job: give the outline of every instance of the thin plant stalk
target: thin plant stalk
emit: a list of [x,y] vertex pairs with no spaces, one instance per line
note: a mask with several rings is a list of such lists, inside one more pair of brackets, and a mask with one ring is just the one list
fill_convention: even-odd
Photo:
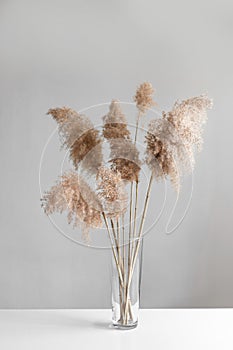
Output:
[[133,229],[133,234],[132,249],[131,260],[133,256],[135,242],[136,230],[136,221],[137,213],[138,197],[138,186],[139,184],[137,180],[136,184],[135,193],[135,200],[134,213],[134,217],[133,222],[134,220]]
[[[119,242],[119,233],[118,235],[119,228],[118,219],[117,222],[117,236],[116,233],[114,223],[112,219],[110,219],[112,230],[116,248],[117,254],[117,259],[119,266],[118,274],[119,276],[119,292],[120,310],[121,310],[120,313],[121,317],[119,321],[123,321],[124,309],[124,299],[125,291],[124,293],[125,287],[123,267],[122,265],[121,256]],[[121,283],[119,272],[120,272],[122,279],[123,283]],[[113,242],[111,239],[111,244],[113,244]],[[110,235],[110,230],[109,233]]]
[[[122,260],[120,246],[120,242],[118,238],[120,238],[119,222],[118,221],[117,233],[116,231],[114,223],[112,219],[110,219],[114,241],[116,245],[117,257],[118,257],[119,267],[123,281],[123,284],[120,284],[119,287],[120,308],[121,312],[120,311],[121,317],[121,319],[125,325],[127,322],[125,318],[126,312],[125,314],[126,298],[126,279],[125,281],[126,276],[126,272],[124,269],[123,261]],[[127,314],[127,321],[128,319],[128,314],[131,319],[132,319],[132,310],[131,303],[132,302],[128,301],[127,308],[128,309]],[[124,247],[125,246],[125,242],[123,242]],[[111,241],[112,243],[113,245],[113,241]]]
[[123,266],[121,257],[119,244],[118,239],[115,228],[114,223],[112,219],[110,219],[113,235],[115,243],[116,249],[117,251],[119,264],[121,269],[123,270]]
[[130,205],[129,222],[129,233],[128,250],[128,273],[129,273],[131,262],[131,258],[130,260],[131,254],[131,236],[132,220],[132,200],[133,186],[133,182],[131,182],[130,195]]
[[[127,322],[128,316],[126,320],[125,316],[125,312],[126,298],[126,279],[127,275],[126,270],[126,261],[125,256],[126,258],[126,253],[125,230],[125,226],[124,213],[121,218],[122,222],[122,261],[122,265],[123,269],[122,273],[124,282],[123,295],[123,306],[124,310],[122,311],[123,319],[123,323],[126,324]],[[129,315],[131,318],[132,320],[132,312],[131,303],[129,303]]]
[[116,223],[117,225],[117,239],[118,245],[120,248],[120,232],[119,225],[119,221],[118,218]]
[[[124,269],[123,262],[121,256],[121,250],[120,233],[119,221],[117,218],[116,222],[117,228],[117,237],[118,253],[118,257],[121,262],[122,260],[122,270],[123,282],[124,280]],[[121,316],[121,320],[123,320],[124,301],[124,292],[125,288],[123,285],[123,288],[119,282],[119,295],[120,303],[121,313],[120,311]]]
[[142,237],[144,223],[148,206],[150,193],[153,181],[153,175],[152,173],[149,182],[146,196],[144,206],[142,217],[140,224],[139,233],[137,239],[136,247],[133,259],[133,263],[132,268],[133,270],[135,263],[139,249],[141,237]]
[[[112,219],[110,219],[113,235],[116,246],[117,255],[118,257],[119,267],[123,281],[123,284],[119,284],[119,295],[120,301],[121,319],[123,320],[123,324],[125,322],[124,318],[123,318],[125,314],[125,308],[126,302],[125,298],[126,294],[126,284],[124,274],[124,269],[122,259],[121,257],[120,242],[118,239],[118,237],[120,238],[118,234],[119,228],[119,222],[118,224],[117,231],[117,235],[116,232],[114,223]],[[132,315],[131,304],[129,301],[128,306],[128,311],[131,318],[132,318]]]
[[138,131],[140,116],[141,118],[141,112],[139,111],[137,116],[136,127],[135,134],[134,143],[136,143]]
[[[132,216],[132,210],[133,198],[132,200],[133,194],[133,182],[131,182],[130,193],[130,207],[129,224],[129,234],[128,257],[128,266],[130,269],[131,259],[130,260],[131,253],[131,234]],[[140,116],[141,114],[139,110],[137,117],[136,123],[136,127],[134,139],[134,144],[136,144],[138,131]]]
[[137,256],[139,251],[141,238],[142,236],[143,228],[146,214],[148,206],[149,198],[150,193],[153,180],[153,175],[152,173],[149,182],[145,200],[144,205],[142,217],[139,230],[139,234],[138,234],[136,246],[134,254],[132,261],[132,266],[131,264],[130,270],[128,274],[128,278],[126,290],[126,301],[125,312],[127,315],[128,310],[129,300],[129,296],[130,286],[132,279],[134,269],[136,262]]
[[[135,201],[134,214],[134,218],[133,223],[134,221],[133,230],[133,241],[135,237],[136,231],[136,222],[137,210],[138,192],[138,181],[136,181],[135,192]],[[136,144],[137,140],[138,131],[139,127],[139,123],[141,115],[141,111],[139,111],[137,116],[136,125],[135,135],[134,140],[134,144]],[[134,241],[132,243],[132,255],[133,253],[133,249]]]
[[125,225],[124,220],[124,214],[122,214],[122,239],[123,243],[122,250],[123,250],[122,254],[122,258],[123,270],[124,276],[123,276],[125,280],[125,254],[126,256],[125,247],[125,230],[124,223]]
[[112,251],[113,255],[115,261],[119,276],[120,282],[121,285],[124,286],[124,283],[121,270],[114,247],[114,245],[112,239],[112,235],[111,237],[109,226],[105,215],[103,211],[102,213],[102,217],[103,215],[104,220],[107,230],[111,244]]
[[[128,252],[128,276],[126,290],[129,282],[131,266],[132,262],[133,252],[133,242],[131,242],[132,238],[131,236],[132,228],[132,213],[133,207],[132,209],[133,203],[133,182],[131,182],[130,186],[130,205],[129,224],[129,233]],[[138,188],[138,180],[136,183],[135,205],[134,214],[134,215],[133,237],[135,236],[136,228],[136,218],[137,208]],[[139,122],[141,114],[141,113],[139,110],[137,117],[136,123],[136,127],[134,139],[134,144],[136,144],[138,132]],[[126,299],[126,303],[130,303],[127,301]]]
[[[121,271],[124,271],[123,270],[123,265],[121,257],[120,248],[118,237],[118,232],[116,235],[116,232],[113,220],[111,219],[110,219],[113,235],[115,243],[117,253],[118,257],[119,267],[120,265]],[[123,276],[123,272],[122,272],[122,276]]]
[[[115,230],[114,223],[112,219],[110,219],[111,225],[112,230],[115,243],[115,245],[118,255],[118,259],[119,257],[119,248],[118,244],[117,237]],[[120,261],[119,262],[120,264]]]

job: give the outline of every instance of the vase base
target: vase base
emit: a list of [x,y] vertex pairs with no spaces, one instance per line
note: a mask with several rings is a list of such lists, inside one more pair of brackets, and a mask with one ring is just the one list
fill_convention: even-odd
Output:
[[138,324],[138,321],[135,321],[137,322],[127,324],[125,325],[121,323],[112,323],[113,328],[121,330],[128,330],[136,328]]

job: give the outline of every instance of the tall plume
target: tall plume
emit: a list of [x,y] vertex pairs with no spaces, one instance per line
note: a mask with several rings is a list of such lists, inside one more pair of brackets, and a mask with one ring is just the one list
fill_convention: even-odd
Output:
[[141,163],[139,159],[139,153],[135,144],[133,144],[130,135],[130,133],[127,127],[127,121],[125,116],[121,109],[119,101],[113,100],[110,105],[109,109],[109,113],[103,118],[104,123],[103,130],[103,135],[109,142],[111,151],[110,156],[110,161],[112,164],[112,169],[120,173],[122,179],[130,182],[139,180],[140,165]]
[[118,100],[112,100],[112,101],[109,107],[109,111],[107,115],[103,117],[104,126],[103,127],[103,136],[107,139],[117,139],[115,138],[129,139],[130,137],[130,133],[127,127],[127,121],[125,116],[121,109],[120,104]]
[[88,232],[90,228],[97,228],[102,226],[101,213],[102,210],[101,205],[96,195],[87,184],[82,177],[78,176],[74,171],[69,171],[63,175],[51,189],[45,193],[42,199],[42,206],[46,214],[49,215],[58,212],[58,213],[67,212],[68,224],[73,223],[73,227],[81,226],[85,240],[88,240]]
[[203,142],[203,126],[207,120],[207,110],[212,108],[212,100],[205,95],[202,95],[195,97],[184,100],[180,102],[178,101],[175,103],[171,111],[163,114],[163,117],[169,121],[174,127],[186,146],[190,147],[192,146],[196,146],[198,150],[201,150]]
[[97,184],[98,182],[97,190],[99,199],[101,200],[103,209],[106,216],[112,218],[116,218],[116,219],[125,213],[127,205],[127,193],[119,172],[116,172],[106,167],[102,166],[99,169],[97,176]]
[[149,124],[148,131],[146,137],[147,148],[146,149],[146,162],[152,172],[154,176],[157,180],[164,179],[169,176],[173,185],[178,192],[180,184],[179,177],[179,173],[177,159],[177,152],[181,153],[179,140],[175,136],[170,127],[170,124],[166,121],[162,119],[152,120]]
[[147,146],[146,155],[146,161],[148,165],[157,179],[164,178],[170,176],[171,181],[176,190],[179,191],[180,185],[180,176],[193,170],[195,161],[194,154],[196,147],[199,152],[201,150],[202,142],[203,124],[206,122],[207,118],[206,110],[212,106],[212,101],[205,95],[184,100],[180,103],[176,102],[172,110],[166,113],[164,111],[162,118],[156,120],[152,120],[149,125],[146,137]]
[[83,161],[83,166],[89,171],[95,173],[102,162],[102,158],[101,139],[98,130],[95,129],[93,123],[84,115],[80,114],[73,110],[69,108],[64,107],[60,108],[50,109],[47,114],[50,114],[57,121],[58,125],[59,133],[61,138],[62,144],[65,149],[69,150],[70,159],[71,159],[76,169],[81,161]]
[[112,164],[112,169],[117,171],[121,174],[121,178],[126,181],[133,182],[133,181],[138,182],[139,180],[139,175],[141,168],[141,162],[139,158],[139,152],[135,144],[131,140],[113,139],[110,144],[111,144],[110,161]]
[[138,109],[141,113],[141,114],[145,114],[145,112],[156,104],[153,100],[154,89],[151,83],[147,82],[144,82],[137,88],[136,93],[134,97],[134,100]]

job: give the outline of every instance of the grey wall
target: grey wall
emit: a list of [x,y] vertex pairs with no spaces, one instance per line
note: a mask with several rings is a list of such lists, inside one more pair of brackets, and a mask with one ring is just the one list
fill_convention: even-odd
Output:
[[233,208],[232,155],[232,122],[233,50],[232,44],[233,24],[233,10],[232,1],[222,0],[170,1],[136,0],[100,1],[78,0],[2,1],[0,3],[0,17],[1,123],[0,132],[1,168],[0,177],[1,181],[0,272],[0,308],[84,307],[110,307],[109,251],[88,249],[73,243],[61,236],[42,212],[39,205],[38,167],[42,149],[49,135],[54,129],[54,122],[43,116],[49,107],[67,105],[77,109],[109,100],[113,97],[129,102],[137,84],[147,79],[157,88],[157,100],[162,108],[167,108],[178,98],[184,98],[207,91],[214,98],[214,108],[209,114],[209,121],[206,129],[204,151],[199,157],[194,179],[195,187],[190,211],[174,235],[167,236],[160,232],[149,235],[145,240],[141,307],[190,307],[233,306],[233,257],[232,212]]

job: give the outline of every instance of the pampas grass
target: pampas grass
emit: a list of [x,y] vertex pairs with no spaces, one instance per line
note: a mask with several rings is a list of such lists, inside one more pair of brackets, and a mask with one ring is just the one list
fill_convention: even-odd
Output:
[[[129,293],[133,274],[140,246],[153,181],[158,181],[169,179],[178,194],[180,190],[181,177],[189,173],[194,169],[196,152],[202,150],[203,140],[203,127],[207,120],[207,110],[212,107],[212,101],[206,95],[202,95],[184,100],[175,102],[171,110],[162,112],[160,117],[149,121],[145,138],[145,144],[146,148],[143,160],[137,148],[137,137],[142,116],[156,104],[153,99],[154,90],[151,83],[145,82],[138,87],[134,99],[137,109],[135,120],[136,127],[133,136],[129,131],[127,119],[118,100],[112,100],[107,113],[103,118],[102,134],[96,129],[90,119],[86,116],[66,107],[49,109],[48,113],[56,121],[62,145],[68,151],[74,170],[64,174],[50,190],[45,193],[42,199],[42,206],[46,214],[50,215],[56,212],[62,213],[67,212],[68,223],[82,228],[84,240],[88,241],[88,233],[90,229],[100,227],[103,223],[106,228],[119,278],[119,288],[121,317],[119,321],[125,325],[132,320],[131,302]],[[140,182],[140,171],[143,163],[147,166],[151,174],[144,200],[142,216],[138,225],[136,221],[138,206],[138,194]],[[77,172],[81,168],[94,177],[95,182],[93,190]],[[104,161],[102,147],[104,140],[108,143],[110,151],[109,159]],[[125,227],[125,216],[129,210],[129,225]],[[128,184],[130,189],[128,197],[127,190]],[[128,252],[126,255],[126,243],[128,247]]]
[[[62,147],[68,150],[70,159],[73,163],[76,170],[80,162],[87,156],[89,160],[86,159],[84,165],[88,171],[95,172],[98,167],[102,165],[101,139],[99,135],[99,131],[95,129],[93,124],[86,115],[80,114],[73,110],[69,108],[64,107],[62,108],[49,109],[48,114],[50,114],[53,118],[58,124],[58,129],[62,145]],[[92,150],[92,158],[88,157],[88,156]]]
[[62,176],[50,190],[45,193],[42,199],[42,206],[46,214],[50,215],[56,212],[62,213],[67,212],[68,224],[72,223],[74,228],[78,226],[82,229],[82,233],[85,241],[89,241],[89,237],[88,233],[90,228],[97,228],[102,226],[101,211],[101,205],[96,195],[82,177],[78,176],[78,174],[73,171],[69,171]]

